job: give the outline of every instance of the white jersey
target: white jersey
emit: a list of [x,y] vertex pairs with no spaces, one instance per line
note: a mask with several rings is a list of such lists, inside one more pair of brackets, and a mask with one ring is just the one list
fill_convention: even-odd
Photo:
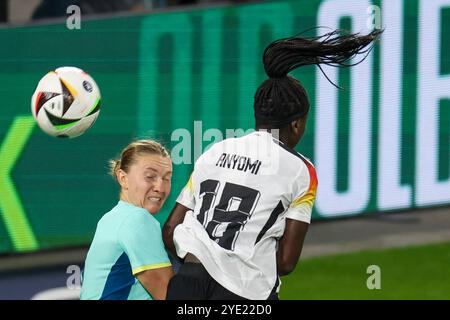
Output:
[[283,235],[286,218],[310,223],[312,207],[316,196],[317,180],[315,170],[311,162],[273,137],[269,132],[256,131],[243,137],[227,139],[214,145],[198,159],[189,181],[179,196],[177,202],[191,209],[187,213],[183,222],[174,229],[174,242],[178,254],[182,259],[189,252],[198,258],[212,277],[225,288],[238,295],[250,299],[267,299],[271,293],[279,289],[279,280],[276,267],[277,240]]

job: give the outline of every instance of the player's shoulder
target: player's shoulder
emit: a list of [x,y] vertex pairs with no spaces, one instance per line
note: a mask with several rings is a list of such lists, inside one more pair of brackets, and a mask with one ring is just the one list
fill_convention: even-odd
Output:
[[226,138],[213,144],[206,152],[217,152],[217,150],[221,150],[225,148],[226,146],[234,144],[240,141],[243,137],[230,137]]
[[297,151],[287,146],[283,143],[279,141],[273,141],[283,150],[284,150],[285,159],[288,160],[292,161],[302,166],[310,167],[315,170],[314,166],[311,160]]
[[277,144],[284,150],[283,158],[282,162],[284,163],[283,170],[287,170],[295,172],[295,176],[298,182],[301,181],[309,181],[317,186],[317,173],[312,161],[307,157],[293,149],[289,148],[281,142]]
[[159,222],[145,209],[140,207],[135,206],[129,203],[122,201],[120,201],[117,209],[121,211],[119,215],[122,215],[122,225],[125,226],[131,227],[135,226],[136,228],[144,226],[150,226],[154,227],[159,226]]
[[239,141],[239,138],[234,137],[230,137],[217,142],[208,147],[207,148],[200,156],[197,160],[196,163],[200,164],[206,161],[209,162],[210,159],[214,159],[218,158],[221,154],[229,152],[236,149],[232,146]]

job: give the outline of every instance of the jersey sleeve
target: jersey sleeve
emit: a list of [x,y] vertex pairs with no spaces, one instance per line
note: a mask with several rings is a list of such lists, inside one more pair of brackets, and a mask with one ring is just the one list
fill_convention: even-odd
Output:
[[311,219],[312,209],[315,201],[318,183],[316,171],[312,163],[305,159],[304,158],[304,162],[307,170],[302,170],[297,178],[295,182],[295,193],[292,201],[288,209],[286,214],[286,218],[288,218],[309,223],[310,223]]
[[219,152],[223,149],[220,149],[221,141],[212,146],[201,155],[195,162],[194,169],[191,174],[189,179],[185,186],[180,193],[176,201],[178,203],[190,209],[190,210],[194,210],[196,202],[196,195],[199,196],[198,194],[200,187],[200,182],[204,180],[210,178],[205,175],[205,169],[213,162],[218,160],[211,160],[216,158]]
[[133,275],[146,270],[154,269],[171,266],[171,264],[163,243],[161,229],[156,220],[152,222],[152,217],[146,216],[150,213],[142,212],[135,212],[129,216],[119,229],[118,236],[118,240],[124,251],[128,256],[131,266]]
[[192,210],[194,209],[195,205],[195,197],[193,181],[193,177],[194,173],[192,173],[187,183],[184,188],[183,188],[176,201],[178,203]]

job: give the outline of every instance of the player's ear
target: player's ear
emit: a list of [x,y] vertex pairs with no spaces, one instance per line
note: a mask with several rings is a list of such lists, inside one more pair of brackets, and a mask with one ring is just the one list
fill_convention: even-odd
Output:
[[296,119],[296,120],[291,121],[290,126],[291,131],[297,136],[299,133],[301,129],[301,121],[300,119]]
[[120,169],[117,172],[117,180],[120,185],[122,189],[128,189],[128,183],[127,174],[124,170]]
[[295,120],[291,122],[291,128],[294,133],[300,137],[302,137],[306,127],[307,117],[308,119],[308,114],[307,114],[301,118]]

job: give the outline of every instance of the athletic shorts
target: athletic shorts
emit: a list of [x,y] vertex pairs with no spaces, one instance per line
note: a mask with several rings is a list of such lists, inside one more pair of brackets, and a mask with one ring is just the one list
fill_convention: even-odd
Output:
[[[201,263],[185,262],[180,268],[178,273],[170,280],[167,293],[167,300],[248,300],[233,293],[222,286],[212,278]],[[270,295],[269,300],[278,300],[278,295],[274,293]]]

